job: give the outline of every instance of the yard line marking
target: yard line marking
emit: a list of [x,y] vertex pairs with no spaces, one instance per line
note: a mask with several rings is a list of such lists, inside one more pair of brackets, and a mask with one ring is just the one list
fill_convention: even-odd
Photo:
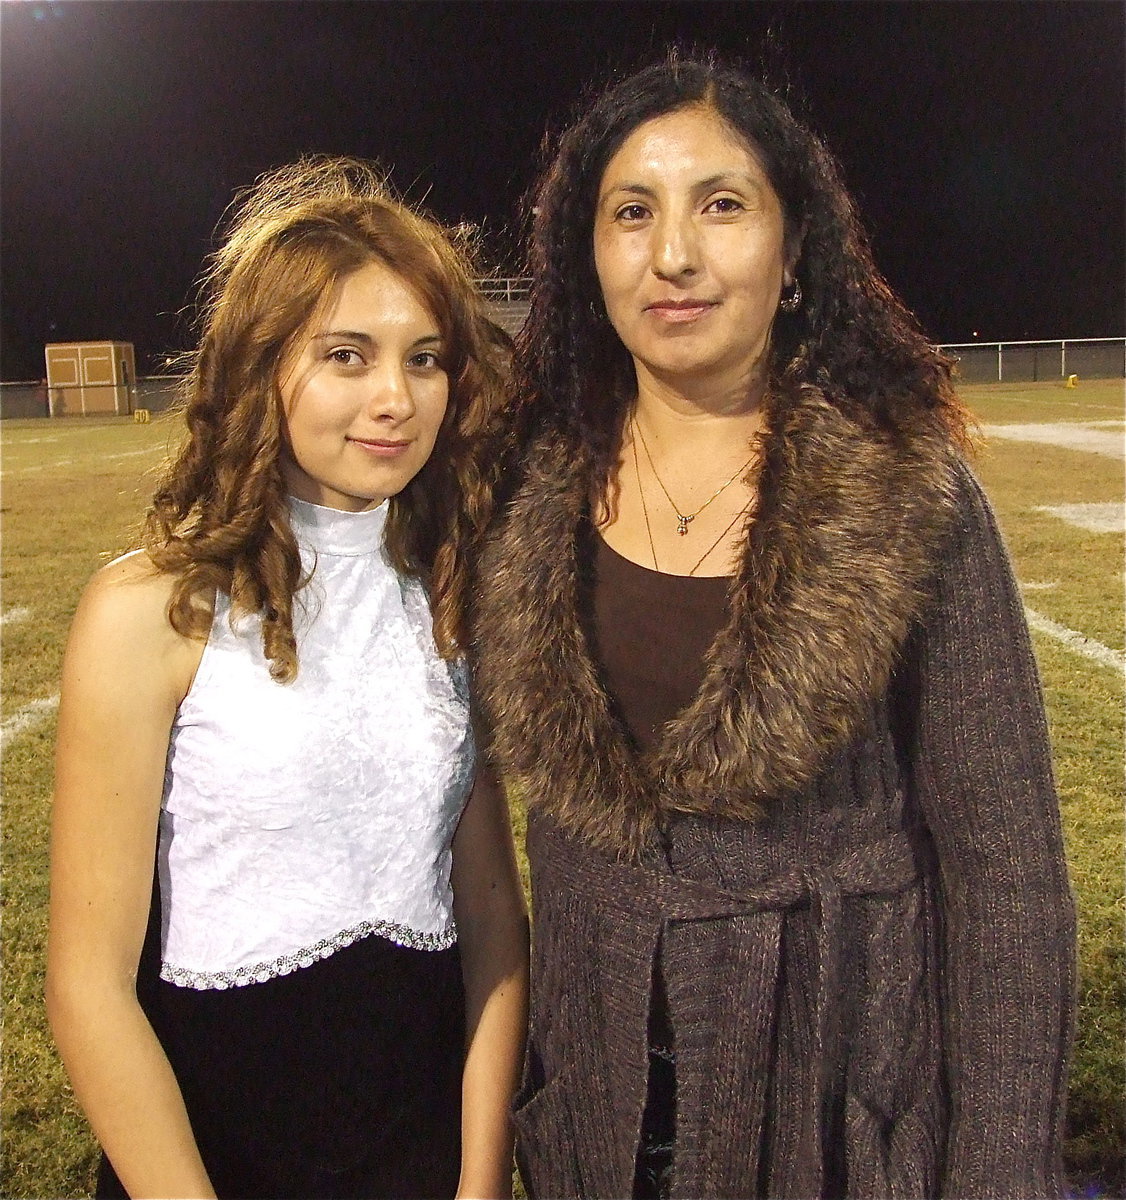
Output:
[[13,739],[35,727],[48,717],[58,707],[60,695],[57,694],[30,702],[14,712],[0,723],[0,749]]
[[1049,506],[1037,506],[1034,511],[1047,513],[1070,524],[1089,532],[1102,533],[1126,533],[1126,509],[1121,502],[1107,502],[1105,503],[1080,503]]
[[3,474],[8,477],[65,466],[73,465],[74,459],[67,459],[45,464],[38,464],[20,468],[16,468],[5,470]]
[[[96,459],[92,457],[82,460],[88,465],[94,465],[98,463],[133,457],[167,452],[167,448],[162,444],[148,447],[144,449],[101,456]],[[75,465],[76,459],[65,459],[46,464],[40,464],[19,468],[14,468],[4,472],[5,476],[21,475],[42,470]]]
[[31,610],[26,607],[16,607],[0,613],[0,626],[19,623],[27,619],[31,614]]
[[1020,588],[1024,590],[1049,590],[1058,587],[1058,581],[1051,581],[1049,582],[1023,582],[1019,584]]
[[1022,424],[985,425],[983,429],[987,437],[1040,443],[1089,452],[1120,459],[1126,457],[1126,438],[1120,433],[1112,433],[1099,429],[1087,428],[1081,425],[1061,423],[1029,423]]
[[166,450],[163,445],[148,447],[144,449],[103,456],[100,461],[107,461],[138,456]]
[[1073,651],[1105,666],[1126,674],[1126,653],[1112,649],[1091,638],[1060,624],[1026,606],[1025,613],[1030,627],[1055,639]]

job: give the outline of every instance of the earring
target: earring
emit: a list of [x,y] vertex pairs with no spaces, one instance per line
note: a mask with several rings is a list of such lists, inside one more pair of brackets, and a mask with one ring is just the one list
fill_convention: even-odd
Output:
[[798,310],[802,301],[802,294],[800,283],[795,279],[792,285],[792,289],[789,295],[783,295],[779,302],[779,306],[785,313],[792,313]]

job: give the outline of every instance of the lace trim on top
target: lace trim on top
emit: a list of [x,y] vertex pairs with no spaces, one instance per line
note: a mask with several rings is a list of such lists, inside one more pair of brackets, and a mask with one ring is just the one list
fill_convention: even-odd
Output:
[[447,949],[457,942],[456,929],[452,923],[448,929],[437,933],[423,933],[393,921],[376,920],[362,922],[311,945],[267,962],[245,965],[230,971],[211,972],[197,971],[167,963],[161,964],[160,979],[181,987],[219,990],[265,982],[308,966],[368,936],[380,936],[401,946],[424,951],[439,951]]

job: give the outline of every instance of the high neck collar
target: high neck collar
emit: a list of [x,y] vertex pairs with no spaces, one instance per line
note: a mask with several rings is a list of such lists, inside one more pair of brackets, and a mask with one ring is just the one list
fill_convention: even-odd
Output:
[[355,513],[317,505],[291,496],[288,501],[292,528],[298,541],[319,553],[346,556],[357,556],[370,553],[380,547],[388,510],[386,502],[371,510]]

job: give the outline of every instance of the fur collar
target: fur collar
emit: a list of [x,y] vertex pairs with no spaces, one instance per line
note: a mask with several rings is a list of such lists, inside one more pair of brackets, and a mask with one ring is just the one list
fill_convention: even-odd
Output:
[[474,617],[476,690],[492,735],[496,764],[530,804],[596,848],[626,859],[641,856],[662,814],[684,812],[739,819],[760,818],[771,800],[809,784],[830,753],[854,737],[887,684],[908,632],[919,616],[956,507],[957,458],[934,417],[921,413],[912,429],[895,437],[859,425],[809,387],[771,410],[758,511],[734,580],[729,619],[709,650],[704,681],[693,703],[679,714],[651,755],[639,756],[613,714],[591,655],[579,611],[580,568],[575,550],[589,508],[575,448],[557,439],[543,439],[529,451],[524,482],[483,553]]

